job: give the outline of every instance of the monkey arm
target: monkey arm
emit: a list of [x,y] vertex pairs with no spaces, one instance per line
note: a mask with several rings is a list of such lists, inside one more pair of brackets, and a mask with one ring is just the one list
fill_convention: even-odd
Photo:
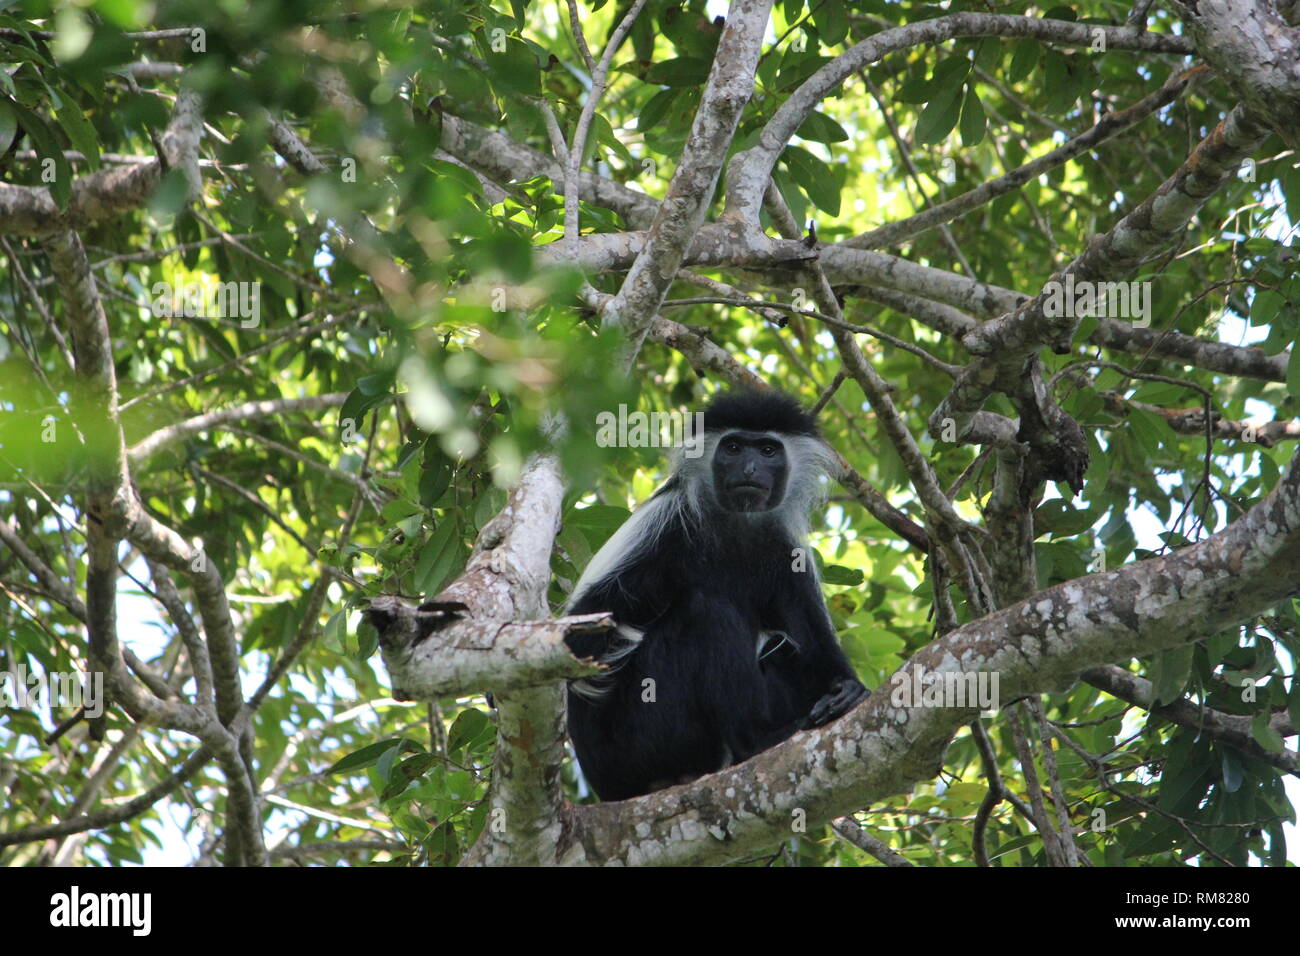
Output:
[[792,572],[793,580],[791,591],[794,598],[790,613],[799,623],[797,641],[801,639],[806,646],[801,648],[798,664],[805,671],[808,690],[816,698],[799,729],[820,726],[844,714],[870,693],[858,678],[839,642],[816,575],[809,573]]
[[[618,568],[588,587],[568,609],[568,614],[611,613],[619,626],[645,631],[667,610],[673,595],[680,593],[682,586],[674,565],[652,551]],[[606,633],[591,635],[579,635],[567,640],[571,649],[580,656],[601,659],[620,644],[616,634]]]
[[810,571],[792,572],[785,605],[774,609],[786,622],[809,665],[813,668],[820,682],[827,682],[835,678],[851,678],[856,680],[856,675],[838,639],[816,575]]

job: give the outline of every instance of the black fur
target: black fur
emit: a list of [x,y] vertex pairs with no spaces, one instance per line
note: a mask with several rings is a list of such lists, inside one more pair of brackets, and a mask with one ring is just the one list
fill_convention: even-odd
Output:
[[786,434],[815,436],[817,431],[814,419],[802,409],[793,398],[777,391],[744,391],[720,396],[707,407],[704,414],[705,432],[713,432],[734,429],[749,431],[773,431]]
[[[586,635],[569,641],[575,653],[600,659],[614,655],[615,669],[593,683],[604,694],[592,699],[569,688],[568,726],[584,775],[603,800],[621,800],[698,777],[743,760],[789,737],[797,730],[836,718],[866,695],[836,639],[808,550],[804,552],[806,570],[794,571],[793,549],[802,547],[775,512],[736,513],[721,509],[712,497],[704,494],[701,526],[688,527],[688,509],[672,509],[650,548],[632,549],[630,559],[583,590],[569,613],[612,612],[618,624],[645,632],[633,651],[620,660],[616,652],[632,647],[618,636]],[[812,421],[788,398],[737,396],[715,403],[705,414],[709,426],[814,435]],[[680,495],[688,478],[678,473],[655,496]],[[780,632],[760,644],[760,632]],[[645,700],[648,679],[655,699]]]

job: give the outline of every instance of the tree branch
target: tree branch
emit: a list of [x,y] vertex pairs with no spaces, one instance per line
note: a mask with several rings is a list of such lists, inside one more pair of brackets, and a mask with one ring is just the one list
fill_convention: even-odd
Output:
[[[1146,656],[1246,620],[1300,591],[1300,460],[1294,460],[1273,492],[1227,529],[1181,551],[1067,582],[965,625],[919,651],[895,676],[909,681],[918,666],[930,674],[998,674],[1003,701],[1066,685],[1081,671],[1104,662]],[[566,833],[555,849],[559,863],[698,864],[739,858],[783,838],[793,809],[804,811],[810,824],[828,821],[936,774],[952,732],[975,716],[975,707],[898,706],[879,690],[854,711],[827,727],[803,733],[742,764],[694,782],[621,803],[568,808]]]
[[43,236],[70,229],[81,229],[144,205],[151,196],[162,178],[164,167],[175,169],[192,169],[197,178],[197,150],[202,131],[201,101],[194,91],[183,90],[177,98],[170,122],[161,138],[164,156],[142,164],[107,169],[73,180],[67,209],[60,209],[47,187],[25,186],[0,183],[0,235]]

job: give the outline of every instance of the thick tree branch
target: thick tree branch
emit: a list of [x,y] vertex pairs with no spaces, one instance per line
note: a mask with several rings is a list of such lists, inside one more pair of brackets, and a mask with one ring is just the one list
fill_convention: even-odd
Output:
[[[958,339],[980,327],[972,316],[995,318],[1022,307],[1031,297],[1015,291],[880,252],[850,248],[842,244],[822,244],[816,251],[833,285],[907,313],[940,332]],[[1232,345],[1168,330],[1135,327],[1129,323],[1102,316],[1088,342],[1183,365],[1271,381],[1284,381],[1290,353],[1269,355],[1257,347]],[[761,232],[708,223],[700,229],[686,257],[687,264],[755,268],[789,267],[792,262],[806,260],[811,253],[802,242],[769,240]],[[547,264],[569,263],[597,273],[627,269],[644,241],[644,233],[627,232],[586,235],[567,251],[560,242],[543,247],[538,257]]]
[[414,608],[387,594],[370,601],[366,613],[379,633],[396,700],[432,700],[442,697],[479,692],[489,688],[496,692],[530,687],[598,673],[598,666],[581,663],[569,652],[564,640],[567,636],[612,629],[612,618],[604,614],[581,615],[550,620],[525,620],[478,619],[463,609],[442,607],[444,602],[432,601],[428,607]]
[[[464,573],[424,606],[425,614],[402,613],[401,603],[387,597],[372,603],[368,615],[381,636],[381,650],[397,695],[418,687],[426,700],[468,673],[475,679],[490,679],[490,670],[481,674],[476,656],[497,665],[499,653],[521,664],[519,671],[552,675],[550,685],[520,687],[499,696],[498,738],[491,795],[493,816],[472,856],[478,859],[520,862],[540,860],[554,839],[562,793],[558,779],[564,756],[563,710],[559,679],[578,664],[560,640],[569,625],[550,621],[546,595],[550,572],[550,555],[559,526],[564,486],[556,457],[540,453],[530,459],[505,508],[482,528]],[[595,620],[583,620],[578,626],[591,626]]]
[[[47,241],[53,271],[64,293],[65,311],[75,342],[79,391],[74,404],[91,448],[86,508],[88,561],[85,609],[92,667],[104,671],[114,699],[137,721],[182,730],[198,737],[212,748],[229,782],[228,825],[235,835],[236,861],[257,864],[265,861],[254,782],[230,727],[239,711],[240,696],[236,641],[222,582],[213,564],[145,513],[134,495],[118,410],[117,386],[108,324],[81,242],[75,232],[54,233]],[[217,712],[151,694],[131,677],[116,631],[117,547],[127,537],[151,558],[191,573],[216,669]]]
[[[565,181],[562,167],[551,157],[494,130],[490,130],[450,114],[442,114],[442,146],[448,153],[499,182],[507,183],[522,181],[541,175],[551,179],[557,192],[563,195]],[[654,198],[588,171],[579,171],[581,198],[595,205],[614,210],[635,229],[649,228],[659,204]]]
[[[1206,734],[1290,774],[1300,775],[1300,755],[1293,751],[1272,752],[1260,746],[1252,732],[1252,717],[1228,714],[1181,699],[1166,705],[1154,706],[1154,691],[1151,682],[1114,664],[1087,669],[1080,676],[1088,683],[1109,694],[1150,711],[1153,715]],[[1283,712],[1273,716],[1269,724],[1280,736],[1296,736],[1297,730]]]
[[71,229],[80,229],[144,205],[154,192],[166,168],[183,170],[197,182],[197,150],[202,131],[201,100],[193,91],[183,90],[177,98],[170,122],[161,138],[164,156],[142,164],[107,169],[73,180],[68,206],[61,211],[47,187],[22,186],[0,183],[0,235],[42,236]]
[[1259,114],[1293,148],[1300,148],[1300,73],[1295,66],[1300,60],[1300,30],[1282,16],[1277,4],[1255,0],[1186,0],[1176,3],[1198,51],[1240,98]]
[[[1266,135],[1266,130],[1241,108],[1236,108],[1199,144],[1185,163],[1156,192],[1104,234],[1094,237],[1085,251],[1050,281],[1062,284],[1069,275],[1076,281],[1094,282],[1125,277],[1170,246],[1185,229],[1191,216],[1229,179],[1240,162],[1254,150]],[[1045,344],[1061,354],[1068,352],[1080,318],[1070,310],[1063,316],[1048,316],[1045,307],[1049,297],[1046,290],[1016,310],[980,326],[963,337],[963,344],[979,357],[968,366],[930,417],[930,430],[936,437],[950,432],[954,423],[957,440],[966,437],[972,416],[1001,382],[1020,381],[1021,366],[1029,355]]]
[[[1262,143],[1268,131],[1246,111],[1237,106],[1195,148],[1185,162],[1155,192],[1103,234],[1093,237],[1085,251],[1052,279],[1059,282],[1072,275],[1076,281],[1097,281],[1127,276],[1168,249],[1185,231],[1189,222],[1209,198],[1231,180],[1240,164]],[[1073,315],[1049,316],[1044,313],[1045,297],[1041,293],[1012,313],[985,323],[965,336],[962,343],[975,354],[986,355],[999,351],[1050,345],[1061,354],[1067,351],[1079,318]]]
[[[85,616],[89,649],[89,667],[105,674],[110,700],[140,709],[154,704],[127,672],[117,634],[116,601],[117,579],[117,549],[123,530],[115,515],[120,499],[128,494],[129,476],[119,419],[117,382],[107,319],[78,233],[67,231],[53,233],[45,243],[53,272],[63,293],[65,318],[75,350],[77,387],[72,402],[79,432],[86,437],[89,452],[86,489],[87,553]],[[90,721],[91,737],[102,740],[106,723],[102,716]],[[173,706],[173,719],[189,721],[190,715]]]
[[630,367],[680,266],[691,242],[703,222],[742,113],[754,90],[754,77],[773,0],[732,0],[716,53],[691,130],[671,182],[643,246],[604,318],[610,323],[623,326],[627,339],[623,365]]
[[[1063,583],[964,626],[919,651],[895,676],[908,681],[919,667],[931,674],[999,674],[1001,699],[1009,700],[1065,685],[1090,666],[1153,654],[1244,621],[1300,591],[1300,462],[1294,459],[1274,492],[1222,532],[1175,553]],[[844,718],[822,729],[803,733],[745,763],[688,784],[629,801],[568,809],[566,834],[555,850],[557,863],[702,863],[736,859],[783,838],[794,810],[804,811],[810,824],[826,822],[935,775],[952,733],[975,716],[976,707],[896,706],[887,689],[878,692]]]

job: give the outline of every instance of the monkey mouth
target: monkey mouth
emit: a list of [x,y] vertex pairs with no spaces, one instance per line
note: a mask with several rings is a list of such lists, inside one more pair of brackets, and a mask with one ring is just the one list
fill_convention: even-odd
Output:
[[766,511],[771,489],[767,487],[751,483],[741,483],[729,486],[727,490],[731,501],[730,510],[744,513]]

